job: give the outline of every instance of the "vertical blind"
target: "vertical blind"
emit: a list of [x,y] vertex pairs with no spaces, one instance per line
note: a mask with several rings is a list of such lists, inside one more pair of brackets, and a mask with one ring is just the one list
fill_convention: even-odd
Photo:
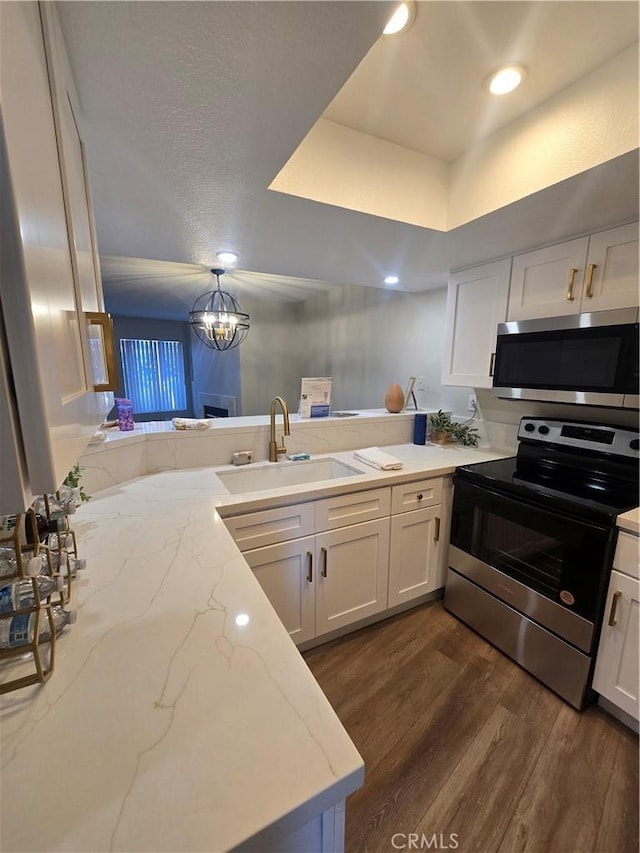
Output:
[[132,401],[133,411],[140,413],[183,411],[187,409],[183,349],[181,341],[162,340],[121,339],[120,344],[121,359],[126,397]]

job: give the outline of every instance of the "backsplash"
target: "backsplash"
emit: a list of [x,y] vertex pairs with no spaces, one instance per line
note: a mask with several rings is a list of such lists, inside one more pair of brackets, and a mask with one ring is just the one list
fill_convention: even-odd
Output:
[[[90,494],[140,476],[165,470],[230,465],[233,452],[241,450],[251,450],[255,461],[267,460],[269,435],[268,416],[236,418],[234,424],[228,419],[215,420],[208,430],[190,432],[173,430],[169,422],[137,424],[134,431],[124,434],[112,430],[105,443],[88,447],[79,460],[85,489]],[[413,437],[414,411],[390,415],[386,412],[363,413],[353,418],[332,418],[301,421],[291,418],[291,435],[284,438],[288,453],[306,452],[313,455],[368,447],[410,443]],[[278,417],[276,433],[282,435],[281,421]]]
[[638,429],[638,411],[586,406],[576,406],[529,401],[503,400],[496,398],[489,389],[476,389],[478,407],[482,417],[482,433],[492,448],[498,450],[515,452],[517,448],[517,431],[521,418],[527,416],[538,416],[552,418],[564,418],[577,421],[610,424]]

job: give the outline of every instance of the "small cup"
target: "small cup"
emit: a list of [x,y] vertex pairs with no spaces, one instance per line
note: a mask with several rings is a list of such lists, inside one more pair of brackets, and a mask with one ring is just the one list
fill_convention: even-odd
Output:
[[116,398],[115,401],[117,409],[118,419],[118,426],[121,431],[129,431],[134,429],[133,413],[132,408],[132,404],[130,400],[123,398]]

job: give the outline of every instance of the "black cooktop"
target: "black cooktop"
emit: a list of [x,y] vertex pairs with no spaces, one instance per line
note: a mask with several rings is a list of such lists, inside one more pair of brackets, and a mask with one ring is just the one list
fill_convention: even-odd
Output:
[[639,505],[637,466],[629,466],[628,477],[603,472],[586,456],[577,467],[532,465],[530,461],[514,457],[458,467],[455,474],[460,480],[475,483],[499,493],[515,495],[542,508],[611,525],[620,514]]

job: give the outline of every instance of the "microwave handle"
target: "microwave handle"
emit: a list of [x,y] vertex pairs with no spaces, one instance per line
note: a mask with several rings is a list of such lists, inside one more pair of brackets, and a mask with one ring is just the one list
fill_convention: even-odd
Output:
[[492,377],[494,376],[495,361],[496,353],[492,351],[491,355],[489,369],[489,376]]

